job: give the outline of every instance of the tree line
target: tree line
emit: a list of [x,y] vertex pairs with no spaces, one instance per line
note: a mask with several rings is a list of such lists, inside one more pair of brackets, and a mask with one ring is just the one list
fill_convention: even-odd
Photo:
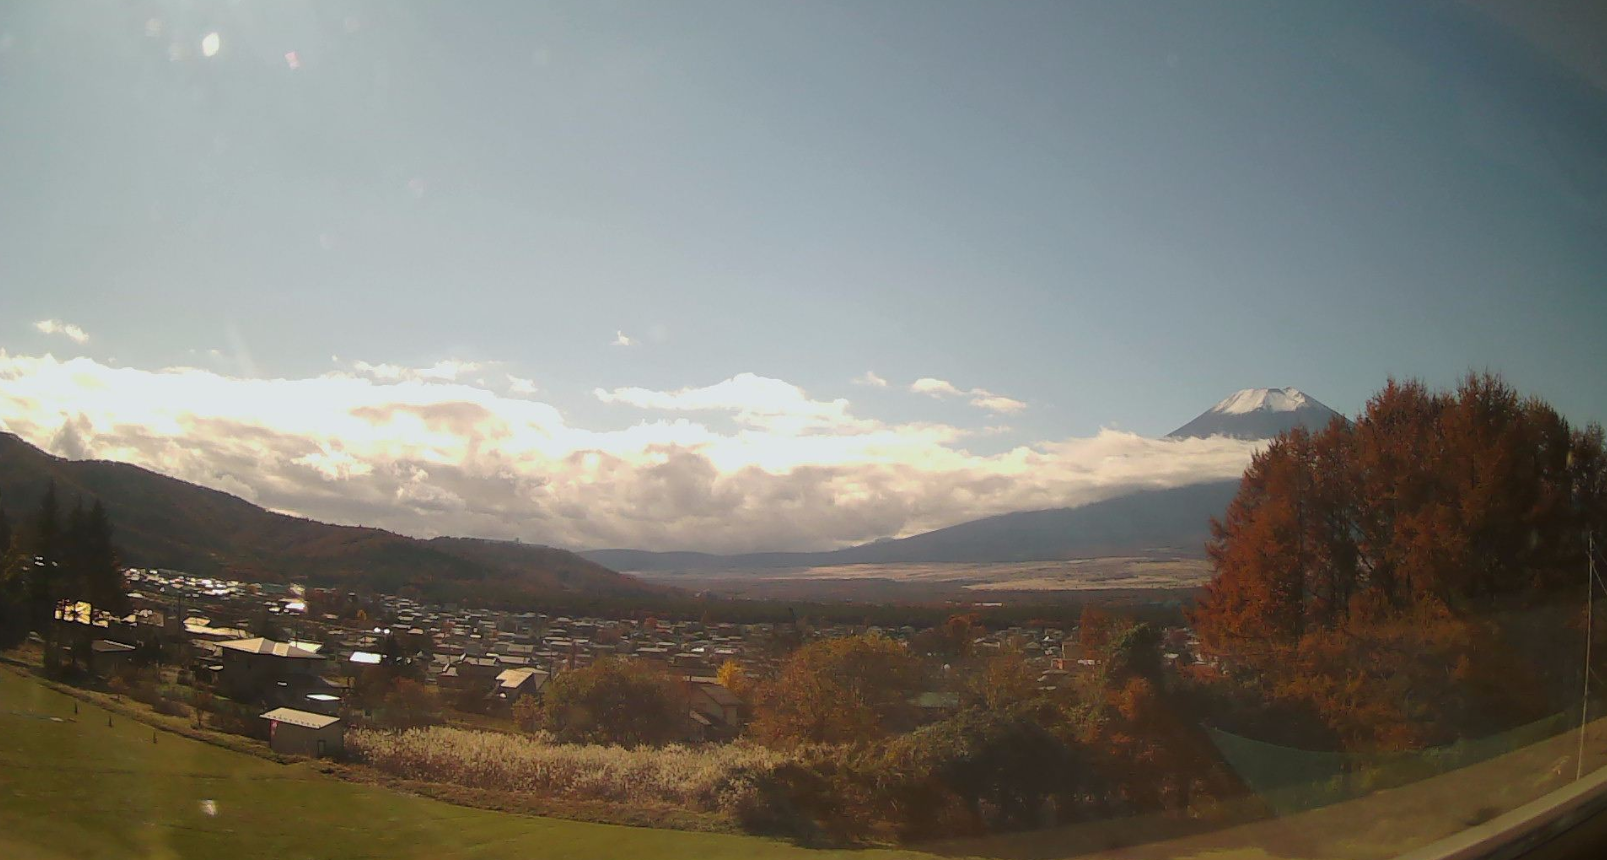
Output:
[[53,481],[42,495],[31,519],[13,527],[0,504],[0,596],[0,647],[12,647],[22,642],[29,632],[37,632],[48,641],[53,641],[56,614],[64,607],[82,602],[98,610],[120,615],[129,610],[126,588],[113,539],[113,528],[105,507],[98,498],[86,505],[81,498],[64,511]]
[[1339,419],[1320,431],[1290,430],[1254,457],[1208,548],[1216,572],[1190,617],[1206,652],[1229,677],[1275,702],[1301,706],[1342,745],[1400,750],[1493,732],[1560,710],[1570,695],[1577,699],[1583,637],[1589,536],[1607,526],[1607,462],[1600,425],[1576,428],[1538,398],[1524,398],[1495,374],[1473,374],[1452,391],[1432,391],[1419,382],[1388,382],[1353,423]]

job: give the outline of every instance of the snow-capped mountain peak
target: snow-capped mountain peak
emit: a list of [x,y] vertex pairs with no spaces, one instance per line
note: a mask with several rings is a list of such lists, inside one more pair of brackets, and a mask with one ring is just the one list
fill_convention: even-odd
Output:
[[1241,390],[1218,403],[1209,411],[1220,414],[1244,414],[1254,412],[1290,412],[1306,406],[1314,402],[1298,389],[1291,388],[1254,388]]
[[1224,399],[1207,411],[1170,434],[1168,438],[1204,438],[1219,436],[1251,440],[1269,439],[1297,426],[1316,431],[1325,427],[1339,414],[1296,388],[1245,388]]

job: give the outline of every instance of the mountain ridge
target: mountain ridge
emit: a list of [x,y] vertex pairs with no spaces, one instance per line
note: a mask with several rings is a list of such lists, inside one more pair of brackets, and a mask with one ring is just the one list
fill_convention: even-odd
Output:
[[130,464],[100,460],[70,460],[49,454],[12,433],[0,432],[0,493],[13,524],[27,523],[45,487],[54,480],[63,505],[98,497],[106,506],[115,528],[114,539],[125,564],[136,567],[167,567],[198,574],[249,580],[296,579],[315,585],[352,585],[394,593],[410,587],[425,595],[450,600],[473,594],[492,599],[527,599],[550,595],[644,595],[666,591],[559,548],[452,537],[424,540],[370,527],[336,525],[267,510],[244,499]]
[[816,552],[779,552],[726,555],[695,552],[657,552],[627,549],[584,550],[579,554],[616,570],[645,571],[766,569],[860,564],[1043,561],[1105,556],[1146,554],[1160,556],[1203,557],[1211,517],[1221,515],[1238,489],[1238,479],[1197,483],[1174,488],[1141,490],[1075,507],[1005,513],[899,539],[883,539],[842,549]]
[[[664,552],[627,549],[584,550],[581,555],[616,569],[640,571],[707,571],[888,563],[937,563],[1047,561],[1104,555],[1149,554],[1203,557],[1211,518],[1222,515],[1238,490],[1238,479],[1203,482],[1167,489],[1140,490],[1078,507],[1016,512],[979,519],[900,539],[881,539],[851,547],[823,552],[769,552],[726,555],[686,551]],[[1297,388],[1242,388],[1165,437],[1169,439],[1225,437],[1254,441],[1270,439],[1297,426],[1315,431],[1344,416]]]

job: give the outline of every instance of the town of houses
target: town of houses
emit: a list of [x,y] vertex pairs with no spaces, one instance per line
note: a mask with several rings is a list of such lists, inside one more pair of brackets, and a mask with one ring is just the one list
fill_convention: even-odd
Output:
[[[131,569],[126,572],[132,613],[120,618],[92,611],[86,603],[57,609],[58,627],[86,646],[89,671],[108,676],[142,648],[157,649],[163,663],[185,668],[197,687],[212,689],[236,702],[262,706],[276,748],[318,755],[338,748],[345,722],[363,714],[349,704],[349,695],[362,672],[385,661],[387,649],[417,665],[424,684],[433,685],[443,701],[475,704],[474,712],[507,713],[524,697],[539,697],[551,678],[606,656],[652,661],[683,682],[687,695],[685,741],[727,740],[741,733],[749,707],[716,679],[719,667],[731,660],[757,676],[774,671],[781,654],[776,647],[781,625],[718,623],[684,620],[580,618],[423,603],[393,594],[368,597],[271,583],[249,583],[195,576],[172,570]],[[1021,649],[1043,687],[1057,687],[1094,662],[1081,656],[1073,630],[1012,627],[978,633],[972,647],[980,652],[1009,646]],[[811,629],[810,636],[830,637],[872,632],[907,641],[918,629],[831,625]],[[935,690],[916,700],[936,718],[958,707],[958,694]],[[1186,628],[1167,630],[1168,660],[1192,643]],[[333,597],[343,612],[319,611]],[[265,626],[277,632],[273,637],[253,634]]]

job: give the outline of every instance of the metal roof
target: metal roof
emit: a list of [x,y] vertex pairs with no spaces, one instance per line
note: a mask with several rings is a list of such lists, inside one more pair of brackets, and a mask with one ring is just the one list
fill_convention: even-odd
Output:
[[528,668],[506,669],[498,674],[496,679],[500,687],[515,688],[533,679],[537,689],[545,684],[548,678],[548,673],[544,671]]
[[289,708],[281,707],[259,715],[262,719],[315,729],[321,729],[341,721],[338,717],[328,716]]
[[310,659],[319,660],[324,659],[321,655],[296,647],[284,642],[278,642],[260,637],[256,638],[219,642],[219,647],[241,652],[268,655],[292,659]]
[[717,683],[701,682],[694,681],[692,685],[693,689],[703,694],[722,707],[740,707],[742,703],[741,699],[724,686]]

